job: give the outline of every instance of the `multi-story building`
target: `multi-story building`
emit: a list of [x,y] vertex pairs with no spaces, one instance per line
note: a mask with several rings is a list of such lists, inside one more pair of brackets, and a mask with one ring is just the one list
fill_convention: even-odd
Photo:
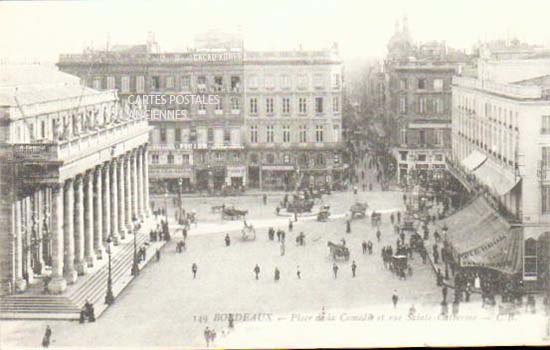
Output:
[[550,212],[550,62],[548,54],[539,53],[532,50],[528,53],[508,48],[507,50],[498,50],[496,56],[490,51],[482,50],[476,77],[459,76],[453,77],[452,161],[456,166],[457,172],[474,183],[476,188],[485,194],[500,212],[519,228],[514,234],[523,236],[523,265],[521,273],[525,282],[542,288],[549,278]]
[[246,83],[244,96],[245,104],[245,116],[246,144],[248,151],[248,173],[250,182],[264,188],[292,189],[296,186],[307,186],[331,184],[341,178],[343,169],[340,151],[342,144],[342,67],[337,55],[336,46],[331,49],[323,51],[245,52],[244,66]]
[[391,122],[389,123],[392,142],[392,152],[397,162],[397,180],[401,183],[415,183],[421,180],[428,180],[446,168],[445,157],[450,153],[451,141],[451,78],[458,71],[460,63],[466,62],[466,55],[448,49],[445,43],[432,42],[418,45],[413,44],[405,17],[402,29],[396,23],[396,31],[388,44],[388,53],[384,67],[386,77],[386,112]]
[[119,106],[116,90],[97,91],[80,85],[80,78],[39,66],[12,67],[4,66],[0,71],[0,174],[0,217],[5,229],[1,231],[4,243],[0,247],[0,271],[1,293],[6,294],[24,290],[38,276],[50,276],[49,290],[54,293],[62,292],[68,284],[73,283],[100,259],[105,257],[105,249],[109,236],[117,245],[133,228],[133,217],[145,217],[149,211],[147,159],[147,148],[149,128],[146,118],[126,115]]
[[122,99],[149,95],[200,95],[212,101],[204,103],[163,103],[149,106],[149,110],[183,110],[178,118],[156,118],[150,113],[150,124],[155,127],[150,136],[151,187],[153,191],[204,189],[215,190],[229,186],[236,187],[289,188],[300,178],[303,183],[329,183],[340,178],[343,167],[340,156],[341,142],[341,118],[342,68],[335,48],[324,51],[254,52],[243,50],[241,38],[215,36],[211,33],[198,39],[195,49],[179,53],[157,53],[150,49],[157,46],[151,39],[147,45],[126,48],[122,51],[94,51],[76,55],[62,55],[58,64],[60,69],[80,76],[90,86],[97,88],[117,88]]

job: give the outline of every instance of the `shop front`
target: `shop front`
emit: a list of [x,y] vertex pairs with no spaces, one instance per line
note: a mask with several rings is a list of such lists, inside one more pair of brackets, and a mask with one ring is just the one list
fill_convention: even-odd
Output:
[[262,188],[270,190],[284,190],[286,191],[294,189],[295,179],[295,167],[292,165],[264,165],[261,169]]
[[196,180],[196,186],[199,191],[214,191],[221,190],[225,184],[226,174],[226,170],[225,166],[211,166],[201,169],[197,169],[195,174]]
[[228,166],[227,168],[226,185],[234,188],[239,189],[246,186],[246,166]]

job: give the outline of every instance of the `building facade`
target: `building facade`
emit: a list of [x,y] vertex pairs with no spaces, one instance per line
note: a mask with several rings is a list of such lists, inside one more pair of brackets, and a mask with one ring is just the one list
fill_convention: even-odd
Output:
[[98,260],[105,257],[106,242],[110,238],[117,244],[133,231],[133,218],[144,218],[149,213],[147,150],[149,127],[145,118],[125,115],[115,90],[99,91],[81,86],[79,78],[46,67],[3,67],[0,73],[1,169],[1,218],[6,227],[0,251],[0,274],[2,295],[22,291],[38,277],[50,276],[49,289],[51,293],[60,293]]
[[406,17],[404,18],[401,29],[397,22],[395,32],[388,44],[388,52],[384,65],[384,70],[386,77],[386,112],[390,127],[391,140],[393,145],[392,152],[397,164],[397,179],[399,183],[412,185],[421,182],[428,183],[430,179],[440,176],[446,167],[445,159],[451,148],[451,78],[467,60],[467,56],[448,48],[444,42],[431,42],[417,45],[412,42]]
[[461,172],[476,184],[477,188],[491,198],[501,212],[519,227],[523,236],[523,280],[530,285],[542,288],[548,280],[550,260],[548,254],[550,239],[550,175],[550,58],[528,58],[524,53],[516,57],[493,56],[487,51],[480,59],[477,76],[458,76],[453,78],[453,115],[452,128],[453,136],[452,161]]
[[[161,193],[178,191],[242,189],[246,188],[289,189],[299,181],[305,185],[331,183],[339,179],[343,168],[341,158],[341,119],[342,67],[335,48],[323,51],[256,52],[243,50],[241,39],[220,37],[214,40],[215,34],[200,37],[195,49],[179,53],[154,53],[147,48],[157,46],[151,43],[119,51],[96,51],[75,55],[61,55],[58,65],[61,70],[81,77],[87,85],[99,89],[113,88],[118,90],[122,99],[154,95],[175,96],[202,96],[202,102],[150,103],[148,109],[159,113],[160,118],[150,114],[150,125],[155,128],[151,133],[149,159],[152,191]],[[166,118],[162,111],[181,111],[176,118]]]

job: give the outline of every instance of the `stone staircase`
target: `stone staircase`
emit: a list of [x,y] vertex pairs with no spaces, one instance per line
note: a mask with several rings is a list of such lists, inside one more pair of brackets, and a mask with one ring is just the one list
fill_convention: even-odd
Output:
[[[104,302],[107,288],[108,270],[107,257],[104,258],[105,263],[95,271],[84,277],[80,277],[74,285],[69,285],[66,291],[60,295],[55,295],[28,293],[9,295],[0,299],[0,319],[55,319],[72,320],[79,319],[80,311],[87,299],[94,305],[96,317],[100,316],[107,307]],[[113,293],[116,297],[132,281],[131,270],[133,259],[133,235],[127,235],[126,242],[119,247],[114,253],[111,260]],[[140,264],[140,269],[153,257],[156,249],[162,247],[166,242],[154,242],[147,247],[146,260]],[[136,239],[137,247],[142,246],[148,239],[145,234],[139,233]]]

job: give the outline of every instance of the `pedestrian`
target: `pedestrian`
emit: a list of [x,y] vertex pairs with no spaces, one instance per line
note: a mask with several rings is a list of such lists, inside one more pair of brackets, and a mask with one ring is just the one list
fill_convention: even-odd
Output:
[[228,319],[228,327],[230,330],[234,328],[234,321],[233,314],[229,314]]
[[280,209],[279,205],[277,205],[276,210],[276,214],[278,217],[280,213]]
[[397,215],[397,222],[400,223],[401,221],[401,214],[398,210]]
[[225,239],[225,243],[226,247],[230,246],[230,238],[229,234],[226,234]]
[[157,248],[155,254],[157,263],[159,260],[160,262],[160,258],[161,252],[160,254],[160,249]]
[[289,232],[292,232],[293,228],[293,224],[291,219],[289,219],[289,225],[288,223]]
[[336,280],[338,271],[338,266],[334,263],[333,262],[333,266],[332,270],[333,269],[334,277]]
[[49,325],[47,325],[46,328],[44,336],[42,341],[42,345],[44,348],[48,348],[51,342],[51,339],[52,331]]
[[196,263],[193,263],[192,266],[193,279],[197,278],[196,277],[197,272],[198,268]]
[[297,213],[295,210],[294,215],[294,222],[297,222],[298,220]]
[[206,343],[207,348],[209,347],[210,343],[210,331],[208,327],[206,327],[204,331],[204,336]]
[[364,241],[362,243],[362,250],[363,254],[366,254],[367,250],[367,243],[368,242]]
[[296,272],[298,280],[299,279],[301,279],[301,274],[300,267],[298,264],[297,268],[297,272]]
[[258,264],[256,264],[253,270],[255,274],[255,279],[257,280],[259,279],[260,267],[259,268]]
[[381,237],[381,233],[379,229],[377,229],[376,235],[378,243],[379,242],[380,242]]
[[342,245],[345,246],[346,245],[346,241],[343,237],[341,240]]
[[392,302],[395,309],[398,302],[398,297],[397,292],[394,288],[394,291],[393,289]]
[[280,246],[280,250],[281,256],[284,256],[285,254],[285,245],[284,241],[282,241]]
[[369,255],[372,255],[373,251],[373,243],[369,240],[367,244]]
[[395,214],[391,213],[390,218],[391,224],[394,225],[394,219],[395,221],[394,215]]
[[275,266],[274,274],[274,278],[275,282],[278,282],[280,278],[280,270],[276,267]]
[[282,230],[278,229],[276,234],[277,236],[278,242],[282,241],[281,240],[281,231]]
[[442,289],[442,291],[443,301],[446,302],[447,300],[448,289],[446,285],[444,285]]
[[357,265],[356,265],[355,261],[353,261],[351,266],[352,272],[352,277],[355,278],[356,274]]
[[266,205],[267,203],[267,196],[264,192],[263,197],[263,204]]
[[351,224],[350,219],[347,219],[346,224],[346,233],[351,233]]

